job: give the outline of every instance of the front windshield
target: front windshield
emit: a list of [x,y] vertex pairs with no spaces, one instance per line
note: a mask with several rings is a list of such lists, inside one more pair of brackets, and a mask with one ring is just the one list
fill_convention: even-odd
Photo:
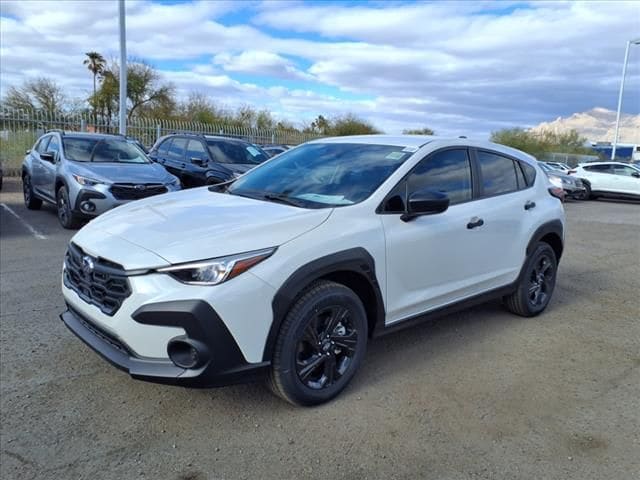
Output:
[[232,194],[276,201],[281,201],[308,208],[318,208],[351,205],[365,200],[412,154],[401,146],[337,143],[310,143],[285,152],[274,158],[264,165],[253,170],[241,177],[229,187],[228,191]]
[[207,146],[213,158],[216,162],[231,164],[247,164],[254,165],[261,164],[270,157],[258,147],[250,144],[236,141],[220,140],[207,140]]
[[80,162],[113,163],[126,163],[141,164],[150,163],[150,161],[141,149],[134,144],[124,139],[112,138],[63,138],[63,142],[64,154],[67,159]]

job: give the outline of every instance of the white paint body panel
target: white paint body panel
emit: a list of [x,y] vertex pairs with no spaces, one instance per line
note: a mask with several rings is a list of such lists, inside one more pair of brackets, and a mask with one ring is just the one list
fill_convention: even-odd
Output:
[[[364,248],[375,260],[375,272],[385,305],[387,324],[511,283],[516,279],[524,260],[526,245],[537,227],[548,221],[559,220],[564,224],[564,214],[561,203],[547,192],[548,180],[533,158],[515,150],[486,142],[474,142],[463,139],[435,140],[431,137],[389,137],[375,136],[323,140],[334,142],[355,142],[405,145],[417,151],[365,201],[352,206],[311,210],[210,192],[205,187],[151,198],[118,208],[90,222],[72,240],[89,253],[122,264],[126,270],[158,267],[277,246],[277,251],[271,257],[239,276],[217,286],[194,286],[182,284],[166,274],[152,273],[131,277],[132,294],[113,317],[108,317],[63,286],[64,298],[76,309],[122,340],[141,356],[167,359],[166,344],[171,337],[184,333],[180,329],[137,324],[130,315],[142,305],[164,301],[202,299],[213,307],[225,323],[248,361],[253,363],[261,361],[272,318],[272,301],[277,291],[296,270],[318,258],[352,248]],[[411,222],[402,222],[396,214],[378,215],[375,210],[387,194],[417,162],[436,149],[451,145],[484,147],[519,158],[537,168],[537,178],[534,187],[514,193],[453,206],[443,214],[420,217]],[[470,231],[466,226],[473,216],[484,218],[485,226]],[[537,202],[536,208],[525,212],[524,205],[529,200]]]

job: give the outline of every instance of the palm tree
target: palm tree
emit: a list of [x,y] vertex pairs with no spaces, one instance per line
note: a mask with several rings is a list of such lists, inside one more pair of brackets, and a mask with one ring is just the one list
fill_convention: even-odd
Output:
[[88,70],[93,73],[93,90],[92,103],[94,112],[94,120],[95,122],[96,110],[95,102],[96,100],[96,80],[97,76],[103,72],[106,64],[104,57],[100,53],[93,51],[85,53],[87,58],[82,63],[87,66]]

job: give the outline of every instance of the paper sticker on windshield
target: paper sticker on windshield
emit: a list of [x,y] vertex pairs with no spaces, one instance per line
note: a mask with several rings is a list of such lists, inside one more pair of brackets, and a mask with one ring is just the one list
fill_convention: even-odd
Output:
[[256,148],[252,146],[245,147],[253,157],[258,156],[260,153]]
[[418,147],[408,146],[401,151],[406,152],[413,153],[417,151],[418,149]]
[[391,160],[397,160],[401,159],[404,155],[404,153],[400,151],[395,151],[390,153],[384,158]]

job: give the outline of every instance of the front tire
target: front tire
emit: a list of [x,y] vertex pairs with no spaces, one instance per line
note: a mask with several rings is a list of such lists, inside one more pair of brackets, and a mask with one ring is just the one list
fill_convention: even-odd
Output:
[[540,314],[548,305],[554,290],[557,271],[557,259],[554,251],[548,243],[538,242],[527,260],[521,277],[515,292],[503,298],[506,308],[511,312],[524,317],[531,317]]
[[42,200],[37,198],[34,194],[30,175],[26,173],[23,176],[23,192],[24,202],[27,209],[34,210],[39,210],[42,205]]
[[590,185],[588,182],[583,181],[583,185],[585,189],[585,190],[575,197],[576,199],[581,200],[588,200],[592,198],[592,195]]
[[359,367],[364,357],[366,349],[368,329],[366,313],[361,301],[353,291],[345,286],[331,281],[320,281],[311,285],[295,303],[288,313],[281,327],[275,346],[270,377],[270,388],[282,398],[295,405],[310,406],[326,402],[338,395],[347,385]]
[[58,190],[56,196],[56,201],[58,217],[60,224],[66,229],[75,229],[79,228],[81,221],[77,215],[72,211],[67,190],[65,186],[61,186]]

